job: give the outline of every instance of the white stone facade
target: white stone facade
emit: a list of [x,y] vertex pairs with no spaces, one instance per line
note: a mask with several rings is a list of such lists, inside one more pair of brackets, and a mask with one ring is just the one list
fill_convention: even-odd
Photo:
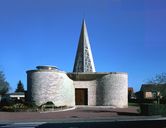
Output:
[[42,70],[33,70],[27,71],[28,87],[28,93],[29,101],[33,102],[33,101],[39,106],[50,101],[52,101],[55,105],[56,106],[75,106],[75,89],[87,89],[87,97],[88,102],[87,105],[92,106],[112,106],[121,108],[129,106],[128,105],[128,77],[127,73],[89,73],[91,74],[85,73],[76,73],[78,74],[71,73],[67,74],[63,72],[56,70],[52,69],[50,70],[44,69]]
[[99,93],[98,95],[102,94],[102,99],[99,100],[99,104],[103,105],[104,106],[113,106],[123,108],[123,107],[127,107],[128,105],[128,90],[127,92],[128,88],[128,76],[127,74],[117,73],[112,73],[114,74],[109,74],[104,76],[100,79],[98,83],[99,89]]
[[56,105],[54,106],[74,106],[75,104],[75,90],[73,85],[73,81],[69,79],[65,73],[56,71],[57,70],[36,70],[32,71],[28,71],[27,73],[28,85],[28,95],[29,101],[34,102],[35,102],[35,104],[39,106],[43,104],[51,101],[52,102]]

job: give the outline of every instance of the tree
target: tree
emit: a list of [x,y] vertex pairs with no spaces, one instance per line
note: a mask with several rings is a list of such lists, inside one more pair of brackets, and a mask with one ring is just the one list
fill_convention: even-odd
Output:
[[156,91],[155,94],[156,92],[157,102],[158,104],[160,101],[161,95],[165,100],[166,96],[166,88],[163,86],[166,86],[166,73],[162,73],[160,74],[156,74],[156,76],[152,78],[152,79],[147,82],[148,84],[152,84],[157,85],[157,87],[155,91]]
[[4,74],[3,71],[0,71],[0,95],[2,95],[6,94],[9,90],[9,83],[7,82]]
[[166,73],[160,73],[162,74],[158,74],[154,77],[148,81],[146,82],[149,84],[166,84]]
[[24,87],[22,83],[20,79],[17,85],[17,88],[15,92],[24,92],[24,90],[25,92]]

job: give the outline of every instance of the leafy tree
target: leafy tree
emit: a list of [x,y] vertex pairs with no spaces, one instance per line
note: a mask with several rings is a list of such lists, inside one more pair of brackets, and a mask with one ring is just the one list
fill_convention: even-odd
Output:
[[9,90],[9,83],[7,82],[4,74],[3,71],[0,71],[0,94],[2,95],[6,94]]
[[24,90],[25,92],[24,87],[22,83],[20,79],[17,85],[17,88],[15,92],[24,92]]
[[148,81],[146,82],[149,84],[166,84],[166,73],[160,73],[162,74],[158,74],[154,77]]

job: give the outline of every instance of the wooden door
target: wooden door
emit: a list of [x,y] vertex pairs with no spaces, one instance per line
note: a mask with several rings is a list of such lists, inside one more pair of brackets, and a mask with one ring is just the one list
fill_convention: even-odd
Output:
[[75,89],[75,99],[76,105],[88,105],[88,96],[87,89],[81,88],[77,89],[79,88]]

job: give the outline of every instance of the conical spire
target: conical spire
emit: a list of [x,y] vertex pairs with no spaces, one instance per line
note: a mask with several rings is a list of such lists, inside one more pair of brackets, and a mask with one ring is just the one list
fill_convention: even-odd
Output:
[[82,24],[82,28],[81,30],[79,42],[76,55],[75,62],[73,70],[73,72],[95,72],[95,68],[92,54],[89,40],[88,35],[87,29],[86,26],[85,20],[83,20]]

